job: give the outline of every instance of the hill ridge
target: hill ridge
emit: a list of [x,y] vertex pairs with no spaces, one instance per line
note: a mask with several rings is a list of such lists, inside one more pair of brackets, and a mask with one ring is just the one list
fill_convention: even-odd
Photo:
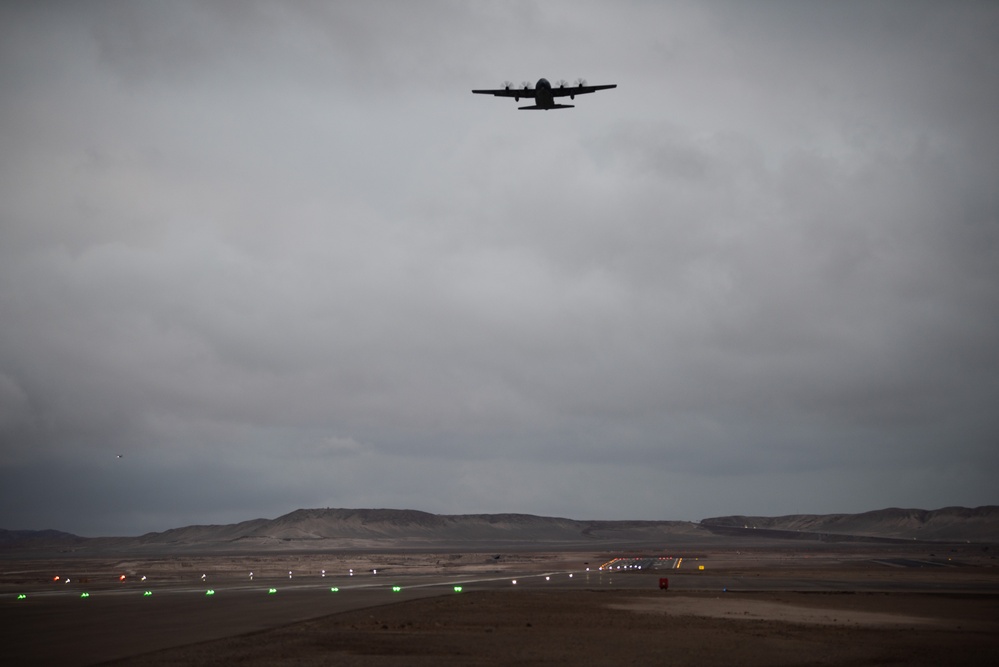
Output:
[[894,507],[853,514],[795,514],[772,517],[735,515],[703,519],[699,524],[710,529],[759,529],[808,533],[819,533],[939,541],[954,540],[999,541],[999,506],[981,506],[973,508],[951,506],[933,510]]
[[86,538],[58,531],[0,531],[0,552],[55,551],[81,554],[109,552],[183,553],[235,551],[241,552],[287,550],[464,549],[518,548],[529,549],[592,548],[627,545],[663,548],[668,545],[729,542],[764,539],[883,541],[916,540],[931,542],[964,541],[999,544],[999,506],[984,506],[975,508],[949,507],[933,510],[890,508],[854,514],[796,514],[773,517],[738,515],[708,518],[699,522],[642,520],[584,520],[513,513],[489,514],[437,514],[416,510],[385,509],[301,508],[271,519],[259,518],[226,525],[192,525],[131,537]]

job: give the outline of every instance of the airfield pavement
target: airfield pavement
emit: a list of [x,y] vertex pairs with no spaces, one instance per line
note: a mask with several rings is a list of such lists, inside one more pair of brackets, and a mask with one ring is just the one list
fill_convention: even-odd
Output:
[[[109,559],[58,559],[0,560],[0,634],[4,664],[19,665],[482,665],[531,664],[866,665],[999,665],[999,565],[981,547],[943,547],[921,544],[908,547],[826,547],[801,550],[787,547],[686,552],[682,560],[627,559],[636,552],[464,553],[310,554]],[[669,591],[659,590],[659,577],[669,577]],[[646,569],[616,569],[642,562]]]

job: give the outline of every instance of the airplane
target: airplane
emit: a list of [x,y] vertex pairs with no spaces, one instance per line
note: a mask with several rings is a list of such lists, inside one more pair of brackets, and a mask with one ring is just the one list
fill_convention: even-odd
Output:
[[545,110],[567,108],[572,108],[576,105],[556,104],[553,98],[569,96],[571,100],[577,95],[590,93],[600,90],[615,88],[617,84],[588,86],[585,80],[579,79],[574,86],[570,86],[564,81],[560,81],[554,88],[546,78],[540,78],[532,89],[528,82],[523,83],[521,88],[514,88],[512,83],[506,82],[503,88],[497,89],[491,89],[471,90],[475,94],[488,94],[500,97],[513,97],[517,102],[521,98],[532,98],[537,102],[533,105],[517,107],[521,110]]

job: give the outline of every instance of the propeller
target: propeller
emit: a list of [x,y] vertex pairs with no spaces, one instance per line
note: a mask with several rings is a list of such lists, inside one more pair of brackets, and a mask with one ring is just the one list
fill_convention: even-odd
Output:
[[502,83],[501,87],[504,89],[510,89],[513,87],[513,83],[507,80]]
[[558,88],[564,88],[567,84],[568,86],[568,82],[563,79],[560,79],[557,83]]
[[587,85],[587,81],[583,78],[579,78],[576,82],[576,86],[582,87]]
[[533,88],[533,84],[527,81],[523,81],[521,85],[523,89],[528,90]]

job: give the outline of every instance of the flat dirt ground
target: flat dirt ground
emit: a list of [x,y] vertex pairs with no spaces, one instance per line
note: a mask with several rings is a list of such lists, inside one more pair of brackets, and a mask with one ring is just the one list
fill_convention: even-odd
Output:
[[137,657],[112,664],[138,666],[183,665],[843,665],[999,665],[999,597],[962,595],[776,593],[678,594],[641,591],[487,592],[423,599],[340,614],[262,632]]
[[[908,549],[762,549],[689,552],[678,570],[676,558],[641,572],[624,567],[639,560],[615,552],[265,555],[258,557],[0,561],[0,644],[10,664],[93,665],[630,665],[999,665],[999,566],[982,548],[935,550],[921,546]],[[49,572],[73,575],[73,583],[53,582]],[[670,578],[667,592],[657,587],[662,576]],[[205,585],[217,589],[218,595],[205,598]],[[29,596],[17,602],[13,593],[24,590]],[[84,586],[92,597],[79,599]],[[331,582],[343,588],[332,595]]]

